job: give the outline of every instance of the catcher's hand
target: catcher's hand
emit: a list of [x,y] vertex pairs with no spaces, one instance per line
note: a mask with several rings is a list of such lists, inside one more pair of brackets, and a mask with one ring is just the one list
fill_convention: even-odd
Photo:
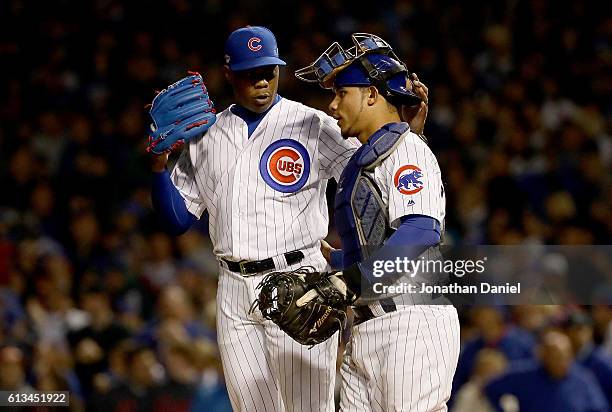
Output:
[[313,267],[302,267],[292,272],[275,272],[268,275],[264,278],[257,288],[261,290],[258,298],[251,307],[251,312],[258,306],[264,318],[271,320],[296,341],[304,345],[315,345],[325,341],[346,325],[347,316],[346,311],[347,303],[346,292],[331,286],[330,279],[334,274],[316,272]]
[[216,117],[213,103],[210,99],[201,75],[196,72],[189,72],[190,75],[174,83],[156,95],[151,105],[150,114],[152,121],[147,151],[158,155],[173,150],[193,138],[201,135],[214,124]]

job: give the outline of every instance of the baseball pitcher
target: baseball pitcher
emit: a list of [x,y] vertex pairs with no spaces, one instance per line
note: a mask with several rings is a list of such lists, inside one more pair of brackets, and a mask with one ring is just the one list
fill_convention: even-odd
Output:
[[[323,113],[278,95],[279,66],[286,65],[279,57],[276,40],[271,31],[263,27],[245,27],[232,32],[225,45],[225,76],[233,89],[236,104],[215,115],[201,76],[196,73],[172,85],[155,98],[150,112],[154,122],[148,149],[153,153],[153,205],[175,234],[183,233],[206,210],[209,214],[209,233],[220,265],[217,301],[217,323],[218,341],[231,403],[235,411],[334,411],[333,394],[337,348],[337,335],[310,350],[293,340],[274,323],[264,318],[259,310],[249,311],[251,302],[256,299],[256,288],[265,274],[275,271],[289,271],[308,264],[320,272],[328,265],[321,252],[321,240],[327,235],[328,219],[325,191],[328,179],[339,177],[346,163],[359,145],[356,139],[343,139],[334,119]],[[171,173],[166,170],[167,152],[183,142],[189,142]]]

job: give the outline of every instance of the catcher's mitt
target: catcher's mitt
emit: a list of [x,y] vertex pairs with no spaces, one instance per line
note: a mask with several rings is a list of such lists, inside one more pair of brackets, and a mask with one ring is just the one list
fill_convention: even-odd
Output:
[[321,278],[329,274],[316,272],[314,268],[307,266],[298,269],[292,272],[275,272],[267,275],[257,287],[260,291],[258,299],[252,305],[251,312],[258,306],[264,318],[271,320],[296,341],[304,345],[315,345],[325,341],[346,325],[347,316],[346,311],[346,299],[339,291],[327,290],[324,295],[318,293],[314,286],[314,282],[319,282]]
[[188,72],[190,75],[176,82],[157,94],[151,105],[150,114],[152,121],[147,151],[156,154],[160,154],[174,149],[193,138],[202,134],[215,123],[216,117],[213,103],[210,99],[201,75],[196,72]]

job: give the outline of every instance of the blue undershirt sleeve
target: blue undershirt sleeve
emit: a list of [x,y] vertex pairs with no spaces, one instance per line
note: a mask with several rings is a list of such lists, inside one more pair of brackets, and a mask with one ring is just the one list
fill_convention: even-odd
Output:
[[436,245],[440,242],[441,238],[436,219],[428,216],[418,215],[404,216],[400,219],[401,223],[397,230],[387,239],[383,248],[387,246],[399,246],[406,245],[414,247],[422,246],[422,250],[415,256],[408,256],[410,259],[416,257],[428,248]]
[[[440,243],[441,237],[437,220],[431,217],[420,215],[408,215],[401,218],[401,223],[397,230],[386,240],[384,245],[375,253],[377,260],[394,260],[397,256],[397,247],[407,246],[405,252],[402,256],[411,260],[415,259],[423,253],[427,249]],[[352,291],[361,289],[361,277],[372,284],[380,281],[380,279],[374,276],[371,270],[358,263],[346,268],[343,273]]]
[[168,232],[174,235],[179,235],[185,233],[198,218],[188,211],[184,200],[176,187],[172,183],[169,172],[166,170],[162,172],[154,172],[152,178],[152,199],[153,207],[160,216],[163,223]]

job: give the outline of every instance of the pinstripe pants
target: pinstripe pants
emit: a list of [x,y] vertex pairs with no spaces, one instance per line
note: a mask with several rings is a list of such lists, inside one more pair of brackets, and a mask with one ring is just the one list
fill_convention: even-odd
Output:
[[[249,316],[249,307],[256,298],[257,294],[255,289],[265,275],[244,277],[221,266],[217,296],[217,324],[218,340],[226,381],[231,402],[234,411],[254,412],[301,411],[334,412],[334,385],[338,342],[337,335],[311,349],[296,342],[283,332],[272,322],[264,319],[258,309]],[[312,265],[318,270],[325,269],[326,263],[321,255],[308,256],[301,262],[282,270],[289,270],[306,265]]]
[[367,321],[352,328],[352,336],[346,348],[341,371],[341,412],[386,411],[406,411],[412,412],[447,411],[446,403],[450,396],[453,377],[456,369],[460,347],[459,336],[459,323],[457,313],[454,307],[441,305],[411,305],[398,307],[398,310]]

